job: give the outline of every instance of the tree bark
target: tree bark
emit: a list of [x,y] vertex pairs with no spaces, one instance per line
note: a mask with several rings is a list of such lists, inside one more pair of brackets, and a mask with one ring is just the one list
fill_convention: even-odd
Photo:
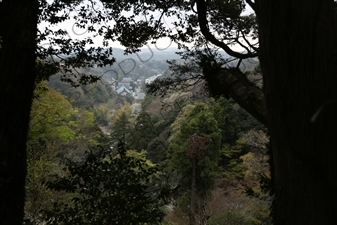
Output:
[[24,213],[24,200],[26,165],[26,141],[28,129],[31,104],[35,78],[35,57],[36,45],[38,2],[37,0],[14,1],[0,1],[0,35],[1,39],[0,58],[0,103],[1,107],[0,114],[0,197],[0,206],[1,224],[7,225],[16,225],[22,224]]
[[268,127],[270,132],[273,163],[273,177],[275,197],[273,205],[273,219],[275,225],[304,224],[337,224],[337,181],[336,177],[337,167],[336,159],[337,143],[336,95],[337,73],[337,53],[336,12],[333,1],[306,1],[256,0],[256,13],[258,18],[260,47],[259,53],[264,82],[264,91],[268,116]]

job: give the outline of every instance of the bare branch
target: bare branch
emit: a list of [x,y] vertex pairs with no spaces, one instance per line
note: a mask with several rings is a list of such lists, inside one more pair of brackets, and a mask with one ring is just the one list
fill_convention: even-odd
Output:
[[246,43],[247,43],[250,48],[254,49],[254,51],[257,51],[259,49],[257,48],[248,41],[248,39],[247,39],[242,31],[240,31],[242,35],[242,37]]
[[245,45],[239,41],[239,35],[236,39],[236,43],[237,43],[248,52],[250,52],[249,48]]
[[159,18],[157,21],[157,22],[154,27],[154,29],[158,29],[159,26],[162,19],[162,18],[167,10],[168,9],[164,9],[161,13],[160,17]]
[[239,60],[238,62],[236,67],[238,70],[242,61],[242,59],[239,59]]

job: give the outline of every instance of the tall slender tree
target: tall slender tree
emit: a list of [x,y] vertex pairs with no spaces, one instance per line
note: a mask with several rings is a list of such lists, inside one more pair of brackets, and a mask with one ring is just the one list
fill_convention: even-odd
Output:
[[191,106],[187,106],[183,111],[185,115],[180,115],[177,122],[184,116],[185,118],[181,124],[178,124],[179,127],[173,135],[169,146],[168,155],[171,167],[175,170],[182,176],[181,183],[182,186],[185,191],[184,195],[188,194],[189,203],[188,212],[191,225],[195,225],[199,223],[203,224],[202,219],[197,223],[197,215],[203,218],[205,203],[211,196],[210,192],[213,186],[219,159],[220,159],[220,150],[221,132],[212,112],[210,112],[205,104],[192,105],[192,110],[190,113],[186,113]]

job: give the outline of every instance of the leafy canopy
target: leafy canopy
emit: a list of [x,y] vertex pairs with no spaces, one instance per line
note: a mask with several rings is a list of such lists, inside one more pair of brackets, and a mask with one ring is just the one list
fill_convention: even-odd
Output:
[[89,153],[83,163],[70,165],[66,168],[68,172],[66,176],[55,176],[54,180],[48,184],[50,188],[59,191],[63,191],[74,194],[70,203],[55,202],[53,210],[46,210],[44,219],[50,224],[117,224],[123,221],[123,224],[159,224],[165,215],[163,207],[169,195],[169,189],[167,185],[163,180],[159,179],[159,172],[157,167],[153,164],[145,160],[143,154],[127,153],[124,143],[119,142],[118,151],[114,152],[109,150],[101,149],[100,154]]

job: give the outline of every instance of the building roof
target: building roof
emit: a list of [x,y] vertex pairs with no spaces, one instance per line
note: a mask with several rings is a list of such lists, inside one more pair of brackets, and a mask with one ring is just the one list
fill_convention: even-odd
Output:
[[124,77],[121,82],[122,83],[130,83],[132,80],[132,78],[126,78]]
[[127,89],[123,84],[121,87],[119,87],[116,91],[118,95],[119,93],[119,95],[123,92],[125,91],[126,92],[129,94],[131,94],[131,91]]

